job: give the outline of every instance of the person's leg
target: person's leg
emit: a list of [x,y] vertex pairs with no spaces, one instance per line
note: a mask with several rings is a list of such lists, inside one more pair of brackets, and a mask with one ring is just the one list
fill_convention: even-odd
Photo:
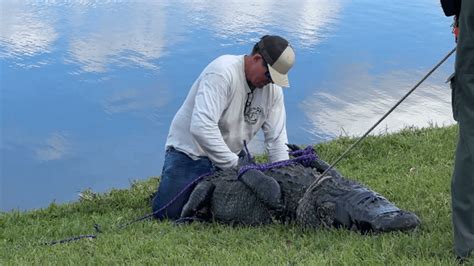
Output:
[[[192,159],[183,153],[170,148],[166,153],[163,169],[157,193],[153,199],[152,204],[152,210],[155,212],[162,208],[174,199],[175,199],[169,206],[155,214],[155,218],[162,219],[166,218],[175,220],[179,218],[183,207],[186,203],[194,187],[194,185],[185,191],[182,190],[201,175],[211,172],[212,168],[212,164],[209,160],[205,158],[197,160]],[[176,197],[180,192],[184,192],[180,196]]]
[[462,1],[459,19],[459,35],[456,56],[456,77],[455,91],[457,115],[459,123],[459,140],[457,148],[452,183],[452,204],[454,235],[454,246],[456,254],[460,257],[466,257],[473,254],[474,246],[474,104],[474,1]]
[[462,257],[467,257],[474,249],[474,157],[474,152],[473,148],[474,144],[474,138],[471,136],[466,136],[462,123],[460,125],[459,141],[457,146],[454,171],[453,175],[451,191],[452,195],[452,214],[454,233],[454,245],[457,256]]

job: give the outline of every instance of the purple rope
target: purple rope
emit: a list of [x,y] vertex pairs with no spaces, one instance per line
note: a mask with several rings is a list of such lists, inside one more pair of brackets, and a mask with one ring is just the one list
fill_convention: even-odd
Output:
[[[315,152],[311,145],[304,149],[295,151],[289,153],[289,155],[296,157],[292,159],[271,163],[257,164],[252,164],[244,166],[240,168],[238,173],[239,177],[247,171],[251,169],[256,169],[262,171],[274,168],[278,168],[299,163],[301,163],[306,166],[308,165],[318,157]],[[159,209],[145,216],[139,218],[133,221],[123,225],[119,228],[123,228],[132,224],[136,222],[144,220],[153,216],[166,209],[173,203],[186,191],[193,185],[202,179],[215,173],[212,171],[198,177],[191,182],[185,187],[173,198],[169,202]],[[252,161],[251,155],[248,149],[246,141],[244,139],[244,147],[248,157]]]
[[[238,173],[239,177],[247,171],[251,169],[256,169],[262,171],[268,170],[274,168],[278,168],[295,164],[300,163],[306,166],[318,158],[318,157],[311,145],[305,148],[305,149],[289,152],[289,155],[295,157],[291,159],[272,163],[256,164],[251,164],[244,166],[240,168]],[[122,229],[125,227],[137,222],[147,219],[164,210],[170,206],[173,203],[186,191],[193,185],[202,179],[215,173],[211,171],[200,176],[196,178],[185,187],[169,201],[169,202],[159,209],[149,214],[122,225],[117,228]],[[86,238],[93,239],[97,237],[96,235],[82,235],[74,237],[43,244],[52,245],[60,243],[65,243],[82,239]],[[252,160],[251,155],[247,147],[245,139],[244,141],[244,147],[249,158],[251,162]],[[97,224],[95,224],[94,227],[96,229],[97,233],[101,232]]]
[[289,153],[290,156],[298,157],[298,156],[310,154],[316,154],[312,146],[308,146],[304,149],[302,149],[290,152]]
[[69,238],[61,240],[53,241],[52,241],[48,243],[41,243],[44,245],[50,245],[61,244],[70,242],[75,241],[82,239],[94,239],[98,237],[95,235],[80,235],[78,236]]
[[310,163],[318,158],[314,150],[311,146],[309,146],[303,150],[299,150],[288,153],[292,156],[297,156],[291,159],[270,163],[256,164],[252,164],[246,165],[240,168],[238,172],[239,177],[249,170],[254,169],[262,171],[268,170],[274,168],[278,168],[296,164],[299,163],[303,164],[304,166],[308,166]]
[[79,240],[84,239],[96,239],[98,233],[102,233],[102,231],[100,229],[98,224],[94,224],[94,229],[95,229],[97,234],[85,235],[81,235],[64,239],[60,240],[50,241],[52,242],[45,242],[41,244],[45,245],[50,245],[61,244]]
[[[184,192],[188,190],[191,186],[205,177],[209,176],[213,174],[212,170],[211,172],[206,173],[196,178],[185,187],[173,198],[166,204],[161,208],[149,214],[134,220],[128,223],[118,226],[117,230],[118,229],[122,229],[132,224],[146,219],[151,217],[156,214],[164,210],[177,200]],[[60,243],[60,244],[78,240],[86,238],[90,239],[94,239],[98,236],[96,235],[79,235],[81,236],[77,236],[61,240],[53,241],[52,241],[48,243],[42,243],[45,245],[54,245]],[[96,223],[94,226],[95,230],[96,228],[97,234],[101,232],[98,225]]]
[[242,141],[244,142],[244,145],[245,151],[249,159],[249,161],[253,161],[253,159],[250,152],[249,151],[247,145],[246,140]]
[[202,179],[215,173],[212,171],[207,173],[206,173],[196,178],[191,182],[172,198],[169,202],[159,209],[149,214],[134,220],[126,224],[120,226],[119,228],[123,228],[137,222],[144,220],[153,216],[164,210],[170,206],[173,203],[185,192],[193,185]]

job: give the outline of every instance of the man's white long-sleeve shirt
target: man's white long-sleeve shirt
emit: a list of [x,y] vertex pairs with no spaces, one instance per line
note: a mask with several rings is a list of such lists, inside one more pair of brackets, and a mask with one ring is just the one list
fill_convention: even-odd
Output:
[[238,154],[243,148],[243,140],[249,142],[261,128],[264,133],[266,151],[271,162],[289,159],[287,149],[286,116],[282,88],[274,84],[269,84],[252,92],[247,83],[244,70],[244,55],[224,55],[211,62],[203,71],[193,85],[185,101],[176,114],[172,122],[165,147],[173,147],[177,150],[181,151],[193,158],[203,156],[208,157],[217,167],[225,169],[236,166],[238,161]]

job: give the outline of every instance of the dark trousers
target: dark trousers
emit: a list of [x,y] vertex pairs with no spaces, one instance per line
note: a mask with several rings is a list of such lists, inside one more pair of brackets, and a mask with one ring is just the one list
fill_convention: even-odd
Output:
[[459,139],[456,151],[455,164],[453,175],[451,188],[452,198],[452,215],[454,231],[454,243],[456,254],[461,257],[467,257],[474,250],[474,135],[468,136],[466,131],[462,123],[460,123],[459,134]]
[[[170,147],[166,152],[161,178],[157,193],[153,199],[152,204],[152,210],[155,212],[160,209],[174,199],[173,203],[161,211],[155,214],[155,218],[162,219],[166,218],[174,220],[179,218],[183,207],[186,203],[195,185],[193,185],[184,191],[185,187],[192,183],[195,179],[204,174],[211,172],[214,166],[208,158],[202,158],[194,160],[185,154]],[[179,197],[175,198],[180,192],[184,192]]]
[[461,10],[459,18],[459,36],[456,55],[456,66],[455,87],[453,91],[453,109],[455,118],[459,124],[459,141],[457,146],[454,170],[451,189],[452,197],[452,213],[454,232],[454,246],[456,254],[461,257],[467,257],[474,249],[474,0],[463,0],[461,6]]

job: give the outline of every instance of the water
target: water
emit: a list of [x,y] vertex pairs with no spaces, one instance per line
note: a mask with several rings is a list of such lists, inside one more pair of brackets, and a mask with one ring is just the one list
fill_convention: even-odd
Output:
[[[451,19],[444,16],[437,0],[423,0],[407,2],[395,1],[292,0],[274,1],[183,0],[177,1],[0,1],[0,32],[1,91],[0,102],[1,210],[42,208],[53,202],[76,201],[79,192],[88,188],[101,192],[116,188],[126,188],[131,181],[160,175],[168,126],[195,79],[206,65],[220,54],[246,54],[263,34],[279,34],[289,39],[296,51],[297,63],[290,73],[291,88],[285,90],[288,134],[292,144],[311,144],[329,140],[340,135],[361,135],[410,89],[426,72],[455,46],[450,31]],[[421,127],[431,124],[448,125],[453,123],[450,106],[450,91],[444,81],[452,72],[453,57],[429,79],[376,129],[375,133],[392,132],[409,125]],[[252,152],[262,152],[262,139],[260,135],[250,144]]]

